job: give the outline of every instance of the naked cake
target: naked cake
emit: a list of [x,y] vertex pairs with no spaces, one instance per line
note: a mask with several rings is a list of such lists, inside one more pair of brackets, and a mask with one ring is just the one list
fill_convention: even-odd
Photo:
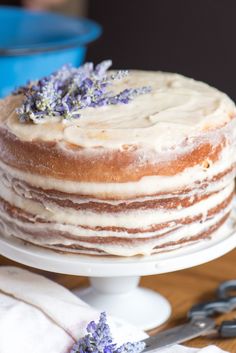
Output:
[[0,102],[0,236],[20,239],[33,244],[58,251],[100,255],[114,255],[121,256],[148,255],[181,247],[213,237],[215,232],[227,219],[231,211],[234,188],[236,149],[234,141],[236,134],[236,111],[234,103],[227,95],[201,82],[176,74],[159,72],[137,71],[121,72],[107,71],[110,61],[94,67],[88,64],[79,69],[65,67],[53,74],[23,88]]

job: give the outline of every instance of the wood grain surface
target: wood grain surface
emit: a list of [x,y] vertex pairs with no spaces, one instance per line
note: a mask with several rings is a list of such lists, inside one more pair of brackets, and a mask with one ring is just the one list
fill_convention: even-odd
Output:
[[[169,299],[171,303],[173,311],[170,319],[168,323],[151,332],[151,334],[163,329],[182,323],[186,320],[186,313],[193,304],[204,300],[213,299],[215,290],[220,282],[231,279],[236,279],[236,249],[223,257],[206,264],[189,269],[167,274],[142,277],[141,282],[142,286],[158,291]],[[232,353],[236,353],[236,339],[219,339],[212,337],[210,338],[198,338],[186,343],[186,345],[196,347],[202,347],[211,344],[215,344],[223,349]],[[71,289],[88,284],[88,280],[83,277],[78,277],[45,272],[32,269],[35,272],[40,273],[58,282]],[[22,266],[0,256],[0,265],[11,265]],[[219,322],[224,319],[231,319],[236,317],[236,311],[220,317]]]

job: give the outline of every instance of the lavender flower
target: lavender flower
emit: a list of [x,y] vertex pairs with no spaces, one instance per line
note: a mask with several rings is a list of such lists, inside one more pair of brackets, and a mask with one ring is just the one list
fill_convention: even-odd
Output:
[[93,63],[87,63],[80,67],[76,68],[66,65],[59,70],[46,77],[43,78],[34,83],[28,83],[25,87],[21,87],[13,94],[23,94],[25,98],[21,107],[17,109],[20,122],[30,122],[39,123],[44,122],[46,118],[75,119],[80,117],[80,111],[89,107],[93,108],[108,105],[123,104],[127,104],[137,96],[150,92],[151,87],[142,87],[134,89],[126,89],[114,96],[109,88],[114,80],[123,80],[128,74],[128,71],[119,71],[113,74],[106,72],[112,65],[111,60],[106,60],[94,67]]
[[126,343],[121,346],[117,348],[117,345],[113,343],[113,338],[112,340],[110,329],[107,323],[106,313],[102,312],[98,324],[93,321],[88,324],[87,329],[88,334],[79,340],[71,349],[70,353],[138,353],[142,352],[145,347],[144,342]]

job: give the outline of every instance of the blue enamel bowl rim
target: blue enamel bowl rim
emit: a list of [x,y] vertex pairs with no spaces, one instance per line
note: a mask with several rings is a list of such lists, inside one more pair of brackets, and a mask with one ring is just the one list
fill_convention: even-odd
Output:
[[73,35],[72,38],[63,39],[59,42],[42,43],[32,44],[27,46],[23,45],[19,46],[9,46],[5,48],[0,48],[0,56],[13,56],[33,54],[45,52],[56,51],[69,48],[78,47],[82,45],[85,45],[92,41],[96,39],[101,35],[102,31],[101,26],[94,21],[86,18],[66,16],[49,12],[39,11],[37,13],[33,11],[20,8],[13,6],[0,6],[0,14],[5,12],[7,15],[14,14],[28,16],[44,17],[48,19],[52,19],[56,21],[73,24],[76,26],[78,23],[84,27],[85,31],[84,33],[78,33],[77,35]]

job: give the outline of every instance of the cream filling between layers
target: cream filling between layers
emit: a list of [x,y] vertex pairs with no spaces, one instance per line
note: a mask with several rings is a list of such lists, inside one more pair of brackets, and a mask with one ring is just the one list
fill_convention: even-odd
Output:
[[218,180],[204,183],[204,188],[202,184],[198,185],[194,185],[194,189],[187,191],[182,190],[182,193],[157,194],[157,195],[121,200],[99,199],[88,197],[82,197],[79,195],[72,195],[64,193],[53,195],[55,194],[47,194],[47,191],[40,189],[32,189],[30,185],[23,182],[19,180],[13,178],[7,174],[0,170],[0,178],[6,187],[13,189],[16,194],[27,199],[33,199],[37,197],[42,200],[47,196],[48,200],[49,198],[51,202],[66,201],[68,200],[72,202],[74,206],[78,205],[82,206],[91,202],[92,204],[117,206],[121,205],[125,207],[137,202],[141,203],[149,201],[153,201],[157,202],[161,200],[172,199],[173,202],[178,202],[189,197],[190,203],[193,202],[196,196],[203,196],[220,190],[226,187],[234,178],[235,172],[234,168]]
[[[43,223],[37,222],[37,218],[35,219],[30,217],[24,221],[16,218],[14,220],[14,225],[26,229],[29,233],[37,231],[38,234],[46,232],[53,233],[53,237],[49,236],[49,243],[52,242],[52,243],[56,242],[60,239],[66,239],[66,236],[57,236],[58,232],[63,232],[69,234],[75,238],[67,241],[75,242],[77,241],[76,237],[86,237],[91,239],[99,237],[103,238],[112,237],[126,238],[129,239],[152,238],[158,236],[162,237],[164,235],[165,237],[169,235],[164,233],[179,231],[177,230],[192,224],[202,224],[207,221],[207,215],[203,213],[199,215],[201,219],[193,220],[187,225],[183,223],[178,224],[174,220],[168,223],[163,229],[152,231],[144,231],[141,229],[135,233],[128,233],[127,231],[119,230],[93,230],[88,228],[84,228],[79,225],[64,224],[56,223]],[[0,210],[0,216],[8,222],[13,224],[12,219],[6,212]],[[230,210],[231,202],[230,205],[226,207],[227,212]],[[209,219],[215,218],[216,215],[209,217]],[[41,239],[45,239],[43,235]],[[85,243],[87,241],[84,239]],[[37,237],[41,238],[37,235]]]
[[204,179],[211,179],[216,175],[223,172],[231,167],[236,161],[234,146],[227,146],[222,152],[218,160],[212,164],[207,169],[200,165],[185,169],[184,171],[173,176],[146,176],[135,182],[115,183],[89,182],[75,182],[67,180],[63,180],[42,176],[21,171],[15,168],[13,168],[0,161],[0,168],[11,178],[22,180],[33,186],[41,188],[45,190],[57,190],[66,193],[85,195],[91,195],[96,198],[106,198],[119,197],[123,200],[127,198],[133,198],[141,196],[146,196],[164,192],[166,193],[176,191],[185,188],[195,187],[195,182],[198,186]]
[[[145,255],[149,255],[153,252],[153,248],[162,246],[170,242],[177,242],[187,238],[188,242],[191,242],[191,238],[207,230],[222,219],[232,208],[232,202],[230,205],[213,217],[203,223],[195,222],[189,225],[185,225],[157,239],[151,239],[147,241],[139,243],[134,241],[132,244],[115,243],[98,244],[94,244],[88,241],[72,240],[55,236],[56,237],[46,236],[34,236],[26,234],[12,224],[12,227],[8,227],[5,222],[0,221],[0,226],[3,230],[5,237],[14,236],[17,238],[31,242],[37,245],[46,246],[53,248],[58,249],[58,245],[62,245],[66,249],[67,246],[76,245],[86,247],[90,249],[95,248],[104,251],[108,254],[120,256],[131,256],[139,254]],[[28,229],[34,232],[35,228],[35,224]],[[100,232],[96,235],[100,237]]]
[[0,196],[6,201],[12,205],[17,207],[29,213],[33,214],[37,217],[41,217],[47,221],[52,222],[85,226],[92,227],[113,227],[111,226],[130,228],[142,228],[149,227],[154,224],[158,224],[178,219],[205,213],[209,210],[225,200],[234,190],[234,180],[226,188],[189,207],[178,210],[155,210],[151,209],[147,210],[132,210],[125,212],[110,213],[106,212],[99,212],[83,210],[75,210],[71,208],[64,208],[56,205],[49,202],[41,203],[27,199],[18,195],[10,188],[1,183]]

